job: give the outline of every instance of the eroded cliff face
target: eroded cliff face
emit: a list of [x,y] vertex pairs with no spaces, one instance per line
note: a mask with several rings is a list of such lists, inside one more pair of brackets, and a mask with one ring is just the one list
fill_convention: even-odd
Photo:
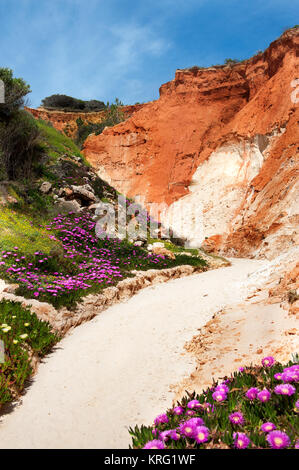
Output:
[[[131,197],[142,196],[148,208],[153,203],[167,203],[170,212],[178,205],[184,208],[201,205],[202,209],[201,233],[189,234],[195,244],[205,238],[204,245],[208,249],[244,256],[274,256],[298,243],[299,202],[298,123],[298,107],[295,87],[299,76],[298,65],[298,28],[285,33],[264,52],[242,63],[232,66],[221,66],[204,69],[195,68],[177,71],[174,80],[163,85],[160,90],[160,97],[157,101],[146,104],[129,119],[120,125],[105,129],[100,136],[90,135],[84,146],[84,155],[97,169],[100,175],[120,191]],[[179,236],[179,227],[174,227]]]
[[[26,110],[30,113],[37,119],[41,119],[47,122],[51,122],[54,128],[55,128],[61,132],[65,133],[70,137],[75,137],[78,128],[76,122],[78,118],[81,118],[83,122],[100,123],[105,119],[106,115],[106,111],[84,113],[82,112],[67,112],[56,110],[52,110],[46,109],[41,107],[36,109],[25,107]],[[133,113],[142,108],[143,104],[135,104],[137,105],[123,106],[122,110],[127,118],[133,115]]]

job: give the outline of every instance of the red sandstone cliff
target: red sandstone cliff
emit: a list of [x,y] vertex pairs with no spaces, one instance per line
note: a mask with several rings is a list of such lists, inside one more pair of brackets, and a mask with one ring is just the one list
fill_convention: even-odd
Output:
[[276,255],[282,250],[298,245],[299,200],[298,177],[298,105],[293,81],[299,77],[298,62],[298,29],[292,29],[285,33],[264,52],[246,61],[233,66],[219,66],[206,69],[195,68],[177,71],[174,80],[161,86],[159,100],[145,105],[128,120],[112,128],[107,128],[100,136],[90,135],[84,146],[84,155],[115,188],[129,196],[144,196],[146,204],[161,202],[174,206],[180,201],[184,204],[201,204],[203,208],[203,235],[208,238],[205,243],[207,247],[241,255],[269,254]]
[[[56,110],[49,110],[41,107],[36,109],[25,107],[25,109],[33,115],[37,119],[41,119],[48,122],[51,122],[54,127],[58,130],[72,137],[76,136],[77,126],[76,122],[79,117],[85,122],[100,123],[105,119],[106,113],[105,111],[85,113],[81,112],[67,112]],[[137,104],[135,105],[123,106],[122,109],[126,117],[131,117],[133,113],[142,108],[143,104]]]

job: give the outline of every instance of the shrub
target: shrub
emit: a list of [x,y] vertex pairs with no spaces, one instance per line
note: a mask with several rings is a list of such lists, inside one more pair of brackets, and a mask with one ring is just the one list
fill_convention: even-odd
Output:
[[236,59],[227,58],[227,60],[226,58],[224,62],[225,64],[226,65],[232,65],[236,64],[240,62],[240,60]]
[[71,97],[66,95],[54,94],[42,100],[42,107],[49,109],[57,109],[66,111],[79,112],[96,112],[101,111],[105,109],[105,105],[103,101],[94,100],[86,101]]
[[24,105],[26,95],[31,92],[30,87],[22,78],[17,78],[13,77],[13,70],[6,68],[0,68],[0,79],[3,81],[5,89],[5,103],[0,103],[0,120],[7,120],[11,114],[17,110]]
[[124,121],[125,119],[125,115],[121,108],[123,105],[116,97],[115,103],[111,104],[107,103],[107,109],[106,114],[103,120],[99,123],[85,122],[79,117],[76,122],[78,127],[77,132],[76,142],[80,147],[91,133],[95,133],[97,135],[101,134],[106,127],[112,127]]
[[43,153],[41,145],[39,129],[33,117],[26,112],[22,110],[13,113],[7,121],[0,123],[0,156],[2,165],[5,169],[8,180],[14,180],[23,177],[30,178],[34,164],[39,160]]

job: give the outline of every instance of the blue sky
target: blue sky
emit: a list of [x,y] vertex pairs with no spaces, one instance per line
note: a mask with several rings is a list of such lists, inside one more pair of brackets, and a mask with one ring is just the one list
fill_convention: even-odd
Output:
[[66,94],[83,99],[98,99],[112,102],[116,96],[126,104],[157,99],[160,85],[172,79],[176,69],[195,65],[204,66],[221,63],[227,58],[245,59],[251,56],[258,50],[263,50],[287,28],[298,23],[299,0],[250,0],[93,0],[0,0],[0,66],[12,68],[16,76],[22,77],[31,85],[30,104],[36,108],[43,97],[56,93]]

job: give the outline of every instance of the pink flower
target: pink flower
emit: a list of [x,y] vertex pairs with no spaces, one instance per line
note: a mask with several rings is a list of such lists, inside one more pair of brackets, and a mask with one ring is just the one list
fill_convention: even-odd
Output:
[[265,389],[261,391],[257,394],[257,398],[262,402],[266,402],[270,400],[269,399],[271,398],[271,393],[266,389]]
[[250,440],[246,434],[242,433],[234,433],[234,437],[235,439],[234,444],[235,448],[240,449],[244,449],[248,447],[251,441]]
[[275,427],[274,423],[270,422],[266,422],[261,425],[261,430],[264,432],[270,432],[276,429],[276,425]]
[[274,365],[275,361],[274,357],[270,356],[263,358],[262,361],[262,365],[265,367],[272,367]]
[[244,418],[242,413],[240,412],[235,412],[229,415],[229,419],[232,424],[239,425],[243,425],[244,423]]

